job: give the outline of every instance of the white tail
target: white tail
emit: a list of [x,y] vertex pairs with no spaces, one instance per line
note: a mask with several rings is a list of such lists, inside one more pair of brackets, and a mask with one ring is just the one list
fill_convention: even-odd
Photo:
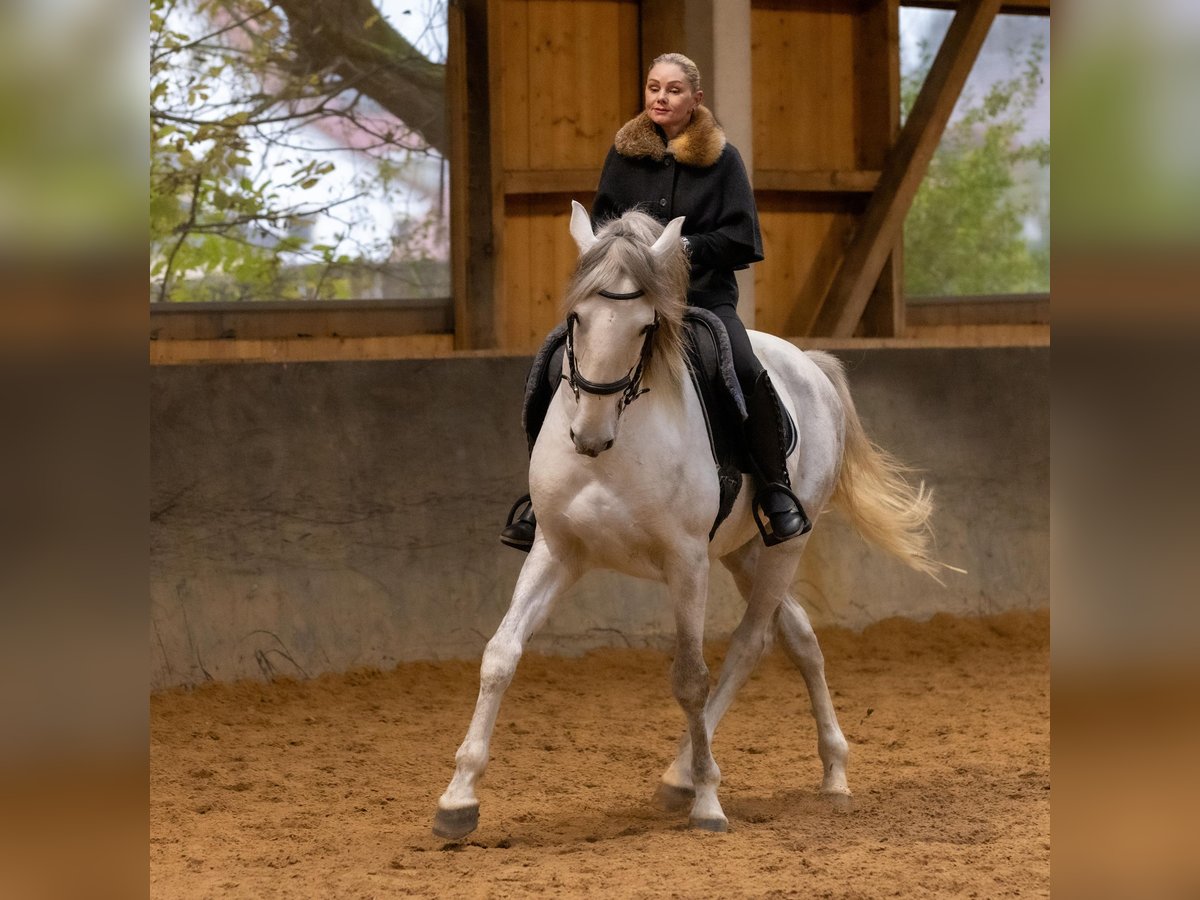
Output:
[[845,414],[845,443],[842,462],[832,503],[844,511],[861,535],[912,568],[939,580],[936,573],[944,565],[932,559],[930,546],[932,535],[929,522],[933,507],[932,494],[923,481],[915,489],[906,477],[910,470],[887,452],[870,441],[863,428],[852,399],[841,362],[829,354],[819,351],[807,351],[808,355],[831,381],[841,401]]

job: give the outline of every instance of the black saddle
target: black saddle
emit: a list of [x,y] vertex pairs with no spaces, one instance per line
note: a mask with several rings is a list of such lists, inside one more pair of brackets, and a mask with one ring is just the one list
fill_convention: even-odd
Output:
[[[724,325],[716,315],[702,308],[689,307],[684,312],[685,347],[689,372],[701,403],[720,490],[719,509],[709,534],[710,540],[732,509],[742,485],[743,474],[754,474],[745,433],[747,414],[746,401],[736,376],[730,343]],[[554,393],[560,383],[567,328],[564,322],[552,331],[535,357],[527,378],[522,420],[531,453]],[[788,435],[786,456],[796,447],[797,432],[791,416],[783,409]]]

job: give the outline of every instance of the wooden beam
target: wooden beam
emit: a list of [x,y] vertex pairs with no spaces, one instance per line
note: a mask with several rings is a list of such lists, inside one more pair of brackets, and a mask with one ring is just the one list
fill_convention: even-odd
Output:
[[253,339],[258,340],[337,337],[378,337],[420,334],[452,334],[455,327],[449,299],[435,298],[409,301],[339,301],[298,303],[266,302],[173,304],[163,309],[151,308],[149,325],[151,341]]
[[787,170],[756,169],[753,174],[753,185],[756,190],[765,191],[800,192],[872,192],[877,186],[880,175],[879,171],[825,170],[793,171]]
[[879,182],[815,320],[812,334],[847,337],[853,334],[893,248],[901,237],[903,222],[985,38],[1002,0],[962,0],[913,108],[885,162]]
[[512,170],[505,172],[503,190],[506,195],[543,194],[572,194],[578,196],[595,192],[601,172],[599,167],[584,169],[522,170]]
[[[1031,15],[1049,16],[1051,11],[1051,0],[1004,0],[999,10],[1000,14]],[[903,0],[902,6],[951,10],[956,10],[959,6],[958,0]]]
[[[885,158],[887,152],[895,143],[900,132],[900,51],[899,0],[883,0],[861,13],[858,19],[858,47],[856,53],[856,75],[864,86],[875,85],[870,102],[862,102],[859,125],[863,148],[869,143],[871,150]],[[902,241],[897,239],[865,307],[855,332],[857,336],[896,337],[905,333],[905,310],[903,296]],[[879,158],[871,155],[872,162]]]
[[498,333],[496,296],[498,247],[494,227],[495,185],[493,151],[494,120],[499,117],[499,107],[493,104],[488,0],[456,0],[449,5],[449,63],[447,69],[447,96],[450,102],[451,148],[451,180],[452,282],[455,307],[455,344],[460,350],[496,347]]
[[244,363],[332,361],[416,358],[427,358],[453,355],[453,335],[445,334],[354,338],[333,337],[319,338],[286,338],[266,340],[162,340],[149,342],[150,365],[188,365],[208,363]]
[[[697,65],[704,79],[712,78],[714,71],[714,57],[713,6],[721,0],[642,0],[640,5],[641,57],[641,73],[646,74],[654,57],[666,52],[685,52]],[[712,85],[702,82],[702,88],[707,92]],[[720,114],[714,107],[714,112],[719,118]],[[713,106],[710,98],[706,105]]]
[[[506,226],[503,184],[505,161],[503,76],[504,70],[504,33],[506,6],[504,0],[466,0],[486,15],[479,43],[468,49],[475,53],[486,53],[486,57],[472,58],[470,68],[480,73],[479,93],[471,101],[489,112],[485,121],[480,123],[480,149],[486,146],[486,173],[472,172],[473,199],[479,202],[479,208],[471,211],[478,223],[478,239],[485,241],[474,249],[484,257],[488,283],[479,283],[477,304],[486,305],[491,330],[488,344],[479,343],[471,345],[471,349],[494,348],[504,345],[508,315],[506,304],[504,251]],[[508,47],[507,53],[525,53],[525,48]],[[455,347],[465,349],[460,340]]]
[[910,298],[908,306],[908,324],[915,326],[970,325],[1050,325],[1050,296],[1046,294],[1009,294],[992,296]]
[[[471,316],[469,278],[470,243],[469,218],[469,194],[462,182],[469,177],[467,80],[466,31],[465,14],[462,2],[451,2],[447,10],[448,50],[446,68],[446,91],[449,138],[450,248],[451,294],[454,301],[456,326],[466,333]],[[464,346],[469,346],[469,340],[463,339]]]
[[854,332],[857,337],[894,337],[904,333],[906,322],[905,305],[900,299],[903,293],[902,272],[899,260],[901,254],[894,250],[887,258],[883,268]]

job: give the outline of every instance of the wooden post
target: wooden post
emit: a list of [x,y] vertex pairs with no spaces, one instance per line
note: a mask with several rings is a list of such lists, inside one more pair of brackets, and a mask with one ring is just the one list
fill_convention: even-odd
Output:
[[[720,122],[730,142],[737,147],[751,179],[754,171],[750,57],[751,51],[750,18],[751,0],[643,0],[641,11],[643,70],[647,69],[654,58],[663,52],[682,52],[696,63],[701,73],[705,102]],[[740,297],[738,307],[739,315],[749,328],[755,324],[755,289],[753,268],[736,272]]]
[[[860,160],[860,168],[869,169],[881,165],[888,149],[895,145],[901,128],[900,113],[899,0],[881,0],[860,14],[860,43],[858,68],[861,74],[861,91],[874,87],[869,96],[871,102],[864,102],[859,127],[864,140],[870,134],[872,154],[870,159]],[[899,237],[895,242],[863,312],[855,334],[867,337],[896,337],[904,335],[906,314],[902,273],[903,241]],[[877,142],[881,136],[884,153],[878,156]]]
[[[752,74],[749,62],[751,55],[750,0],[722,0],[712,6],[712,44],[713,62],[705,102],[710,105],[725,131],[728,139],[739,150],[749,177],[753,182],[754,164],[752,105]],[[738,314],[747,327],[754,328],[756,319],[755,273],[753,267],[736,272],[739,293]]]
[[493,110],[489,47],[488,0],[452,0],[449,10],[450,63],[447,69],[447,95],[450,100],[451,168],[452,282],[455,307],[455,349],[485,349],[497,346],[497,323],[498,247],[493,214],[496,190],[493,160]]
[[872,195],[864,215],[815,320],[813,335],[847,337],[853,334],[889,257],[901,236],[903,223],[956,103],[1002,0],[962,0],[930,71],[896,143],[885,160],[878,187]]
[[646,72],[655,57],[666,52],[681,52],[693,60],[701,70],[702,78],[711,79],[713,68],[713,0],[642,0],[640,7],[642,75]]

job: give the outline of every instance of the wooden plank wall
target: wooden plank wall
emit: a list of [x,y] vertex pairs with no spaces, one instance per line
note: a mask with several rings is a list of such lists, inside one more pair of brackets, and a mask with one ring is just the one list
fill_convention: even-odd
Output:
[[[751,23],[754,138],[754,175],[766,260],[756,266],[756,328],[788,337],[809,335],[816,312],[878,178],[884,157],[898,126],[898,63],[895,40],[898,3],[894,0],[758,0],[752,4]],[[872,320],[877,336],[896,332],[896,279],[884,279]]]
[[[898,128],[897,0],[755,0],[751,13],[755,184],[768,260],[756,267],[756,327],[786,336],[806,336],[881,168],[884,156]],[[494,0],[490,6],[494,116],[500,124],[494,152],[504,209],[495,219],[502,246],[496,292],[501,348],[532,350],[559,318],[558,305],[577,253],[567,231],[571,198],[589,205],[599,169],[617,128],[640,108],[639,18],[653,10],[650,4],[628,0]],[[894,272],[890,267],[870,312],[868,333],[884,337],[902,331]]]
[[500,347],[511,350],[534,350],[557,323],[562,292],[578,255],[568,230],[571,199],[590,206],[603,161],[618,128],[640,108],[639,4],[630,0],[494,0],[489,8],[493,37],[491,65],[495,86],[493,115],[499,122],[494,165],[503,195],[502,213],[496,217],[502,245],[497,283]]

